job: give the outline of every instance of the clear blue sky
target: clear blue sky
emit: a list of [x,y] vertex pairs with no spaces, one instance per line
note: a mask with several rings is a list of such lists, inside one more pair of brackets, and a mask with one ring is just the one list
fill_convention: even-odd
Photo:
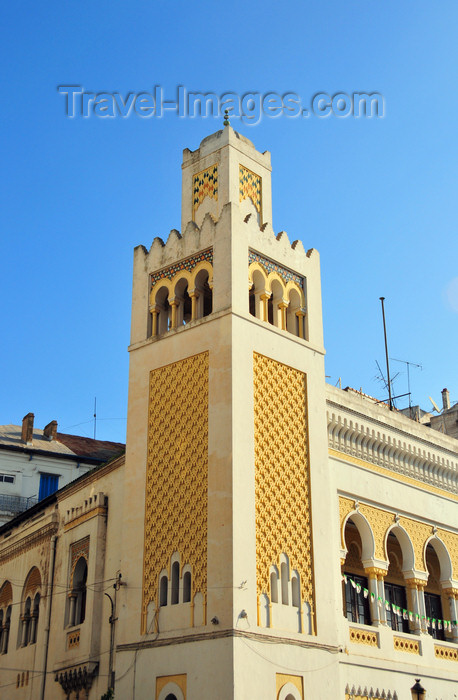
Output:
[[[0,423],[19,423],[27,411],[34,411],[38,428],[57,418],[60,429],[91,436],[94,395],[98,404],[98,438],[117,440],[125,439],[133,247],[180,227],[181,157],[183,147],[197,148],[201,139],[221,127],[221,119],[182,119],[170,113],[162,118],[67,119],[57,85],[77,84],[92,92],[150,92],[156,84],[172,99],[178,84],[196,92],[297,92],[306,103],[316,92],[381,92],[387,101],[384,119],[263,119],[256,126],[231,123],[261,149],[273,153],[273,225],[321,254],[327,375],[330,382],[350,385],[382,398],[386,392],[375,379],[377,359],[384,368],[384,351],[379,296],[385,295],[390,356],[422,364],[423,370],[411,369],[413,402],[429,407],[428,394],[440,402],[440,390],[447,385],[453,401],[458,401],[457,360],[458,335],[457,58],[458,8],[457,0],[387,2],[326,0],[250,3],[120,1],[36,2],[17,0],[2,7],[0,50],[2,54],[1,149],[3,180],[1,191],[2,389]],[[392,372],[402,371],[395,383],[397,394],[407,391],[405,366],[393,362]]]

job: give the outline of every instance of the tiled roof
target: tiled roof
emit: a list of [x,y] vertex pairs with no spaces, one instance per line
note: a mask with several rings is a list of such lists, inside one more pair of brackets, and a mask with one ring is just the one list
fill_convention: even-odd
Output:
[[103,462],[123,453],[126,446],[122,443],[97,440],[86,437],[57,433],[56,439],[50,440],[43,435],[43,430],[34,429],[32,443],[27,445],[21,440],[22,430],[21,426],[13,425],[2,425],[0,429],[0,449],[26,449],[30,451],[53,453],[57,455],[79,457]]

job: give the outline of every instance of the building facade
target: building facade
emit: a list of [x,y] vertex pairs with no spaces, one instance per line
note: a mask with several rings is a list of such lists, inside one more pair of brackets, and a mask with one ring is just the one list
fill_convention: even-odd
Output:
[[325,386],[319,255],[271,226],[270,154],[261,152],[228,125],[183,154],[182,232],[172,231],[166,242],[156,237],[150,249],[135,248],[134,261],[126,455],[83,476],[0,529],[0,609],[3,645],[1,682],[16,698],[99,698],[111,685],[122,700],[266,699],[289,700],[373,700],[377,698],[407,700],[416,677],[420,677],[429,699],[451,700],[455,697],[458,665],[458,477],[458,441],[379,404],[359,392]]
[[93,468],[124,452],[125,444],[99,440],[58,432],[58,423],[54,419],[41,430],[34,427],[34,413],[29,413],[23,418],[22,425],[0,425],[0,525],[6,522]]

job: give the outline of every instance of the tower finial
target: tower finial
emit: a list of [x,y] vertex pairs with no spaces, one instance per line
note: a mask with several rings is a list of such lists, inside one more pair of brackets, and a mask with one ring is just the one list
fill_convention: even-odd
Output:
[[224,120],[223,124],[224,126],[228,126],[230,125],[229,118],[229,112],[227,108],[224,113]]

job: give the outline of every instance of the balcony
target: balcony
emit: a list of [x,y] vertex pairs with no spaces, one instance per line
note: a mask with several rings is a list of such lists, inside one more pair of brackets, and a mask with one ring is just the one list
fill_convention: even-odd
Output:
[[12,517],[13,517],[23,512],[37,503],[39,500],[35,497],[25,497],[13,495],[0,494],[0,513],[7,514]]

